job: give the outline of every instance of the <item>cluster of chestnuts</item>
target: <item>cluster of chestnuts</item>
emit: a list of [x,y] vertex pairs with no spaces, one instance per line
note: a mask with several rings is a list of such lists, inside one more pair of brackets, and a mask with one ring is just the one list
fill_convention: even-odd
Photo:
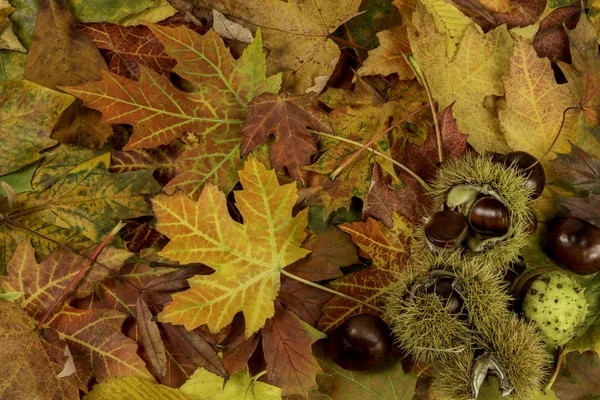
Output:
[[[438,251],[451,251],[461,247],[467,249],[474,254],[489,251],[501,243],[535,230],[535,219],[529,208],[529,200],[539,197],[545,185],[545,176],[543,168],[532,155],[524,152],[513,152],[505,155],[498,155],[492,158],[475,157],[460,161],[451,166],[439,176],[435,183],[439,196],[439,210],[431,215],[424,226],[424,238],[430,249]],[[504,246],[512,250],[501,262],[508,262],[518,253],[519,243],[514,245]]]
[[[469,155],[449,163],[440,169],[434,182],[435,208],[418,232],[411,259],[387,294],[384,319],[368,314],[360,314],[349,318],[329,335],[329,352],[333,361],[347,370],[363,370],[383,366],[392,349],[392,341],[415,360],[432,364],[434,368],[432,394],[436,399],[459,400],[477,399],[484,381],[492,375],[502,396],[519,400],[529,399],[538,391],[548,372],[549,358],[547,346],[563,345],[574,336],[586,319],[588,306],[582,289],[575,278],[564,272],[554,271],[534,276],[524,285],[519,316],[512,311],[512,300],[504,276],[511,264],[516,262],[528,234],[537,229],[530,202],[539,197],[545,186],[544,169],[532,155],[522,152],[513,152],[504,155],[488,156]],[[586,275],[600,271],[600,229],[581,219],[570,217],[557,221],[546,237],[546,250],[556,262],[578,274]]]

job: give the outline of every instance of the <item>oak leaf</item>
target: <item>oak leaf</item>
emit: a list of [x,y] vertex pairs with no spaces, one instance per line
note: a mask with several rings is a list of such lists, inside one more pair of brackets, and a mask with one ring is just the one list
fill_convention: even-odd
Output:
[[504,86],[501,78],[509,72],[508,58],[513,48],[513,41],[505,26],[498,27],[484,35],[473,23],[467,28],[462,38],[456,54],[453,58],[447,57],[444,42],[444,36],[436,30],[434,19],[418,4],[413,15],[413,28],[408,30],[411,48],[421,70],[427,79],[434,97],[442,110],[454,102],[453,112],[461,132],[469,135],[468,141],[477,152],[494,151],[504,153],[510,150],[505,142],[493,107],[485,102],[491,96],[504,96]]
[[[507,143],[513,150],[525,151],[538,158],[545,154],[553,142],[561,123],[563,112],[567,107],[575,105],[576,101],[571,91],[567,85],[558,85],[555,81],[553,72],[550,64],[550,60],[539,58],[532,46],[519,36],[515,36],[514,52],[510,59],[510,74],[504,77],[506,92],[506,109],[499,110],[499,117],[502,130]],[[564,124],[560,135],[552,148],[553,152],[567,153],[570,149],[570,141],[575,143],[578,137],[576,120],[571,113],[566,113]]]
[[156,193],[159,187],[152,179],[148,171],[143,171],[115,174],[108,174],[109,154],[105,154],[82,163],[73,168],[50,187],[39,192],[22,193],[17,196],[14,207],[5,215],[12,221],[24,226],[44,236],[31,234],[5,221],[0,221],[1,254],[0,270],[3,270],[18,244],[27,237],[31,237],[32,243],[39,255],[49,255],[56,246],[52,240],[62,243],[70,243],[72,248],[88,247],[92,242],[100,242],[114,226],[118,219],[133,218],[150,214],[143,195]]
[[572,61],[570,65],[563,62],[557,62],[565,75],[574,94],[579,101],[582,108],[581,114],[587,125],[593,127],[600,124],[600,55],[597,48],[598,34],[588,19],[585,13],[581,13],[579,22],[574,30],[567,31],[571,48],[571,55]]
[[357,72],[360,76],[369,75],[375,75],[380,74],[385,76],[396,73],[401,80],[410,80],[414,78],[414,74],[407,62],[406,58],[411,52],[406,29],[406,26],[397,26],[376,34],[381,45],[375,49],[370,51],[368,57]]
[[299,247],[305,237],[304,229],[307,223],[307,210],[303,210],[295,217],[290,216],[296,197],[294,184],[279,186],[274,171],[269,171],[253,157],[239,173],[244,190],[235,192],[236,203],[244,220],[243,225],[233,221],[228,214],[225,195],[212,185],[207,185],[196,203],[181,193],[172,196],[160,195],[152,200],[153,211],[157,219],[156,228],[171,238],[170,242],[159,254],[172,260],[187,263],[201,261],[216,271],[213,275],[195,277],[189,280],[191,289],[173,295],[173,300],[159,316],[159,320],[184,325],[189,330],[206,323],[212,332],[217,332],[230,323],[237,312],[242,311],[246,321],[246,337],[259,330],[274,313],[274,301],[279,290],[281,272],[288,265],[304,256],[309,252]]
[[331,133],[331,128],[326,114],[317,107],[311,104],[312,96],[280,96],[270,93],[265,93],[253,99],[249,106],[249,115],[242,127],[242,155],[246,155],[260,144],[266,142],[267,138],[271,134],[275,136],[275,141],[270,148],[270,157],[273,168],[280,169],[286,167],[291,177],[303,184],[305,183],[302,167],[309,165],[312,157],[317,151],[317,144],[313,133],[309,132],[307,128],[322,132]]
[[267,373],[269,382],[282,388],[282,396],[300,395],[304,398],[308,398],[309,392],[317,387],[316,380],[317,373],[321,371],[319,364],[312,354],[312,343],[327,336],[301,320],[292,313],[285,309],[276,301],[274,317],[268,321],[262,333],[263,350],[265,357]]
[[0,175],[5,175],[43,157],[39,152],[58,143],[50,137],[51,131],[62,113],[73,101],[72,96],[66,95],[25,80],[0,82],[0,136],[2,140],[0,162]]
[[[75,36],[75,24],[73,18],[68,12],[61,9],[60,2],[56,0],[43,0],[40,4],[40,8],[32,43],[28,55],[24,74],[24,78],[52,89],[58,86],[69,86],[80,85],[90,81],[96,81],[101,79],[101,69],[106,69],[105,62],[91,40],[81,36]],[[112,129],[101,121],[102,116],[100,112],[83,106],[81,100],[76,100],[64,112],[58,124],[53,130],[53,138],[61,142],[73,142],[90,147],[100,147],[112,133]]]
[[[402,270],[404,262],[408,255],[408,247],[412,231],[412,224],[398,214],[394,214],[394,228],[388,228],[380,222],[370,218],[365,222],[359,222],[341,225],[340,229],[350,234],[354,242],[373,263],[370,267],[362,271],[349,274],[329,284],[333,289],[372,305],[381,307],[383,303],[383,297],[387,288],[395,282],[398,273]],[[324,315],[319,322],[318,328],[324,332],[329,332],[351,316],[362,312],[375,313],[375,311],[360,304],[341,297],[336,296],[324,307]]]
[[253,31],[259,27],[264,37],[265,46],[272,51],[267,60],[269,73],[289,70],[294,71],[296,79],[286,86],[296,93],[303,93],[313,85],[313,79],[317,77],[328,76],[332,73],[335,66],[333,62],[340,54],[339,48],[329,37],[342,24],[352,17],[358,10],[361,0],[322,1],[294,0],[284,2],[277,0],[269,0],[261,2],[251,2],[236,0],[205,0],[202,5],[215,9],[224,14],[240,20]]
[[36,321],[20,308],[18,303],[0,300],[0,338],[2,342],[0,349],[0,396],[4,399],[28,399],[75,400],[79,399],[78,387],[79,383],[74,375],[62,378],[56,377],[62,370],[67,360],[64,351],[66,344],[61,340],[56,340],[55,333],[49,330],[42,335],[35,329]]

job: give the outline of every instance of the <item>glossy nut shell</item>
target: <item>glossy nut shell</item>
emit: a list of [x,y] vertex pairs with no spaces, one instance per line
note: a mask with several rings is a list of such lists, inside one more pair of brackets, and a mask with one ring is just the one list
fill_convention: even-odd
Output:
[[499,200],[491,196],[484,196],[476,200],[471,209],[468,217],[468,221],[473,231],[482,235],[491,236],[502,236],[508,232],[509,228],[509,213],[507,207]]
[[445,248],[453,248],[458,246],[465,237],[468,230],[468,222],[464,215],[454,211],[448,210],[444,210],[434,213],[428,220],[425,226],[425,235],[429,242],[438,247]]
[[547,249],[552,258],[574,272],[581,275],[588,275],[600,271],[600,229],[586,221],[573,217],[569,217],[560,220],[550,231],[547,236]]

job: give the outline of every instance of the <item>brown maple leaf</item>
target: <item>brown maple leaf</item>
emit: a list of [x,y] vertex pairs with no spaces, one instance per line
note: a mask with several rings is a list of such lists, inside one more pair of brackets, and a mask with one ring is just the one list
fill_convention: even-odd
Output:
[[279,169],[286,167],[290,175],[304,185],[304,173],[301,168],[311,163],[311,157],[318,152],[314,134],[310,133],[307,128],[328,133],[332,133],[332,129],[325,113],[311,104],[312,96],[280,96],[270,93],[265,93],[252,100],[249,106],[249,115],[242,127],[241,134],[243,138],[242,143],[242,157],[254,149],[257,145],[266,141],[268,136],[272,134],[276,139],[270,150],[271,162],[274,168]]
[[[68,11],[63,11],[58,0],[43,0],[40,4],[40,8],[32,43],[27,59],[24,75],[25,79],[53,89],[57,86],[68,86],[81,85],[91,81],[101,80],[101,70],[106,69],[105,63],[92,41],[85,37],[74,35],[75,21]],[[61,142],[73,142],[92,147],[100,147],[112,133],[111,127],[101,122],[102,113],[84,106],[82,100],[77,100],[64,112],[59,123],[54,129],[53,138]]]
[[[336,290],[374,306],[382,306],[383,296],[386,290],[397,278],[397,273],[402,269],[404,262],[408,255],[408,246],[412,229],[411,223],[399,215],[395,213],[393,229],[388,228],[380,222],[370,218],[365,222],[359,222],[341,225],[340,228],[351,235],[352,239],[367,257],[371,259],[373,263],[370,267],[360,272],[349,274],[333,282],[329,285]],[[365,307],[360,304],[336,295],[324,308],[325,312],[318,325],[319,329],[325,332],[329,332],[351,316],[362,312],[377,313],[373,309]]]

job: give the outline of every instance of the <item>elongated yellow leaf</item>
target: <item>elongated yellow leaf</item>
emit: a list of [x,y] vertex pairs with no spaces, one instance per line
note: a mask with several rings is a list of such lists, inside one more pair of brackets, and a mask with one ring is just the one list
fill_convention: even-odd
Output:
[[245,317],[247,337],[261,328],[274,313],[273,301],[277,296],[280,284],[280,273],[284,267],[305,256],[309,252],[299,247],[306,235],[304,229],[307,223],[307,210],[292,218],[292,209],[297,198],[295,184],[279,185],[274,171],[269,171],[256,159],[251,157],[239,174],[244,190],[235,192],[236,203],[244,219],[243,225],[232,220],[228,214],[225,195],[212,185],[206,185],[197,203],[180,193],[173,196],[159,195],[152,200],[153,210],[157,220],[156,228],[172,239],[160,254],[165,257],[184,263],[201,262],[216,270],[215,274],[205,276],[196,276],[189,279],[190,289],[174,295],[173,300],[159,316],[160,321],[183,325],[189,330],[206,323],[212,332],[217,332],[230,323],[237,312],[242,311]]

